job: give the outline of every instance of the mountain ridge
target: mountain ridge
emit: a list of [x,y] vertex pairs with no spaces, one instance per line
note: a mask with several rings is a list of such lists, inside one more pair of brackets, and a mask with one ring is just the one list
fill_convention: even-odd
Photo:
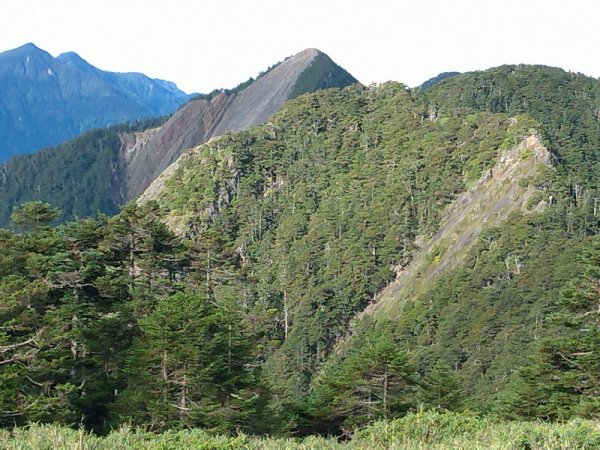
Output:
[[[0,223],[7,226],[12,208],[24,201],[38,199],[51,202],[65,211],[59,220],[95,215],[99,212],[114,214],[120,207],[144,191],[159,174],[177,159],[185,149],[192,148],[218,135],[264,122],[292,96],[308,91],[330,87],[342,87],[357,81],[323,53],[315,49],[308,49],[272,66],[256,78],[252,78],[230,90],[217,90],[207,95],[195,95],[193,99],[180,107],[153,132],[151,137],[138,141],[130,133],[138,133],[143,123],[114,127],[109,130],[87,133],[54,149],[44,149],[42,154],[17,156],[3,166],[4,176],[0,185],[0,197],[4,203],[0,209]],[[83,178],[102,178],[100,171],[105,171],[106,177],[96,195],[89,186],[62,182],[62,178],[69,179],[73,175],[68,170]],[[74,53],[60,55],[70,69],[72,65],[85,65],[86,70],[97,71]],[[76,161],[69,161],[65,148],[76,149],[79,156]],[[55,175],[52,180],[46,180],[47,171],[44,166],[51,166]],[[107,198],[99,199],[95,197],[107,191],[111,193]],[[149,127],[156,128],[157,120],[148,120]],[[86,158],[88,169],[78,162],[81,158]],[[110,73],[101,72],[101,77],[113,77]],[[31,191],[34,186],[42,186],[46,189]],[[103,205],[98,210],[90,205]],[[36,168],[35,159],[41,162]],[[83,197],[89,201],[80,202]]]
[[189,95],[178,89],[173,83],[152,79],[140,73],[125,73],[105,72],[95,67],[74,52],[68,52],[54,57],[34,44],[29,43],[15,49],[0,53],[0,89],[4,92],[0,102],[0,139],[0,162],[7,160],[10,156],[21,153],[28,153],[63,142],[91,129],[153,117],[168,115],[189,99]]
[[[131,200],[140,194],[172,163],[177,159],[183,150],[194,147],[213,138],[231,131],[239,131],[265,122],[282,106],[285,101],[306,92],[329,87],[341,87],[358,81],[337,65],[326,55],[316,49],[306,49],[278,64],[241,90],[219,92],[216,95],[191,101],[166,122],[163,128],[132,163],[128,168],[127,200]],[[321,62],[324,67],[319,67],[314,79],[303,79],[315,62]],[[337,78],[328,83],[328,77],[335,73]]]
[[[128,203],[118,214],[48,226],[58,212],[41,202],[26,204],[14,213],[19,232],[0,230],[0,291],[6,300],[0,310],[8,320],[2,335],[0,410],[12,413],[0,419],[7,426],[38,421],[80,423],[102,433],[123,423],[157,432],[179,427],[202,427],[225,433],[246,432],[289,435],[321,434],[347,436],[348,431],[382,419],[399,418],[422,409],[461,411],[493,418],[559,420],[600,416],[598,305],[600,280],[600,116],[600,81],[552,68],[504,66],[487,71],[458,75],[424,90],[397,83],[320,90],[288,100],[266,123],[219,136],[181,153],[136,202]],[[158,134],[159,122],[133,129],[100,130],[61,152],[67,155],[88,147],[79,160],[95,154],[98,170],[63,180],[104,194],[94,197],[79,196],[82,203],[112,195],[106,167],[117,177],[125,176],[119,158],[135,160]],[[222,112],[210,102],[230,102],[251,83],[202,98],[201,111]],[[13,166],[0,180],[21,176],[38,192],[46,190],[21,167]],[[69,162],[41,152],[56,175]],[[438,426],[420,412],[423,434]],[[454,429],[465,429],[465,421],[440,419]],[[535,436],[520,434],[518,441],[540,444]],[[206,129],[219,122],[219,114],[212,114]]]
[[[347,384],[346,379],[393,354],[390,349],[403,349],[419,376],[430,372],[435,361],[442,361],[460,378],[474,408],[500,408],[519,370],[536,349],[536,340],[560,332],[540,322],[553,308],[561,288],[581,270],[577,263],[564,266],[596,235],[600,222],[598,214],[597,128],[594,106],[600,98],[598,81],[552,68],[505,66],[487,71],[457,75],[424,91],[394,83],[313,94],[290,101],[267,125],[220,137],[186,152],[140,198],[141,208],[158,201],[164,223],[185,240],[198,243],[217,235],[224,255],[233,259],[244,279],[244,295],[256,287],[257,309],[251,317],[263,317],[272,334],[265,338],[265,372],[281,408],[304,403],[318,428],[324,422],[335,428],[344,421],[369,416],[370,391],[381,399],[381,385],[366,393],[360,389],[369,379]],[[373,357],[377,340],[383,338],[389,352]],[[348,403],[362,411],[358,416]],[[400,397],[407,404],[415,399]]]

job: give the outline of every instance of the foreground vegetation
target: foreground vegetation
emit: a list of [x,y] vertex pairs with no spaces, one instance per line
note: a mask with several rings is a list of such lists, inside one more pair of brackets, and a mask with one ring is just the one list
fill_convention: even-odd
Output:
[[410,414],[401,419],[377,422],[353,434],[348,441],[343,442],[336,439],[312,436],[301,439],[252,437],[244,434],[229,436],[218,435],[198,429],[191,429],[154,434],[125,426],[105,436],[96,436],[85,432],[54,425],[34,425],[9,431],[0,432],[0,447],[6,450],[71,449],[159,449],[163,450],[191,448],[198,449],[259,449],[263,450],[304,449],[520,449],[591,449],[600,447],[600,422],[588,420],[574,420],[564,423],[522,422],[510,422],[453,413],[420,412]]

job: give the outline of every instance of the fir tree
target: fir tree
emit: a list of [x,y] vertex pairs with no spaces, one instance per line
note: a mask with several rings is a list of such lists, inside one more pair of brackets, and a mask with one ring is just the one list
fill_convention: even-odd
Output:
[[596,237],[584,257],[584,271],[580,277],[573,282],[569,282],[562,290],[557,305],[557,311],[550,316],[549,321],[567,330],[559,336],[543,339],[532,362],[520,371],[520,382],[517,386],[516,396],[512,400],[510,407],[513,414],[526,417],[540,417],[550,419],[567,418],[579,415],[593,417],[600,417],[600,241]]
[[461,408],[464,398],[464,392],[461,381],[457,374],[452,371],[451,367],[441,360],[438,360],[419,384],[419,399],[425,407],[440,410],[444,410],[455,411]]

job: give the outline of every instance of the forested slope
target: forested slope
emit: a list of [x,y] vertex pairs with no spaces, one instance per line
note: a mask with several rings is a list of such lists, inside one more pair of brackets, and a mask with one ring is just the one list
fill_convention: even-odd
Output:
[[[25,201],[41,201],[48,202],[61,208],[61,213],[56,221],[61,222],[86,217],[95,217],[100,213],[115,215],[124,203],[126,195],[123,189],[126,176],[125,153],[133,148],[135,134],[161,125],[165,119],[150,119],[145,121],[127,125],[121,125],[90,131],[79,137],[53,148],[45,149],[30,155],[18,155],[0,166],[0,225],[9,227],[12,210]],[[127,141],[131,141],[132,148],[128,148]]]
[[[378,418],[401,416],[418,407],[457,410],[466,408],[513,417],[561,418],[598,415],[599,290],[597,130],[598,81],[543,67],[502,68],[450,78],[423,92],[396,83],[320,91],[287,102],[268,124],[220,137],[187,152],[135,203],[113,218],[88,219],[48,229],[43,222],[54,215],[43,205],[30,205],[14,215],[21,232],[1,232],[0,288],[7,300],[2,307],[0,408],[4,424],[32,420],[80,423],[99,431],[125,421],[154,431],[193,426],[225,431],[340,434]],[[500,92],[524,107],[500,107],[491,92]]]

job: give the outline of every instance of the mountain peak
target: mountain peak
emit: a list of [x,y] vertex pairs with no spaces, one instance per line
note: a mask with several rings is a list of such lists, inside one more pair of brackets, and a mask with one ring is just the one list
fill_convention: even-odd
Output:
[[289,60],[312,61],[318,58],[323,58],[328,60],[332,60],[329,56],[320,50],[316,48],[307,48],[286,59],[286,61]]
[[161,80],[155,81],[142,74],[108,72],[96,68],[74,52],[63,53],[56,58],[31,42],[14,49],[0,53],[0,89],[4,106],[0,123],[0,164],[14,154],[32,152],[43,147],[55,145],[72,138],[90,129],[127,121],[135,121],[150,117],[168,115],[188,101],[188,96],[173,85]]
[[232,90],[202,97],[197,101],[190,102],[169,120],[151,141],[137,155],[128,169],[127,200],[132,199],[144,191],[159,175],[165,169],[179,157],[184,149],[193,147],[231,131],[240,131],[266,122],[278,111],[286,101],[299,95],[321,89],[332,87],[343,87],[357,82],[355,78],[338,66],[325,54],[314,48],[308,48],[272,66],[256,78],[252,79]]
[[56,59],[63,61],[63,62],[80,61],[86,62],[82,57],[75,52],[71,51],[63,53],[56,57]]
[[308,48],[298,53],[296,56],[315,57],[324,53],[315,48]]
[[23,45],[14,49],[8,50],[4,52],[0,52],[0,56],[15,57],[21,58],[22,57],[33,56],[52,57],[49,53],[38,47],[34,44],[30,42]]
[[63,53],[56,57],[56,60],[69,65],[79,68],[81,70],[85,70],[95,72],[99,70],[93,66],[80,56],[76,53],[72,51]]
[[30,42],[28,43],[26,43],[23,45],[14,49],[16,51],[43,51],[43,50],[36,46],[34,43]]

